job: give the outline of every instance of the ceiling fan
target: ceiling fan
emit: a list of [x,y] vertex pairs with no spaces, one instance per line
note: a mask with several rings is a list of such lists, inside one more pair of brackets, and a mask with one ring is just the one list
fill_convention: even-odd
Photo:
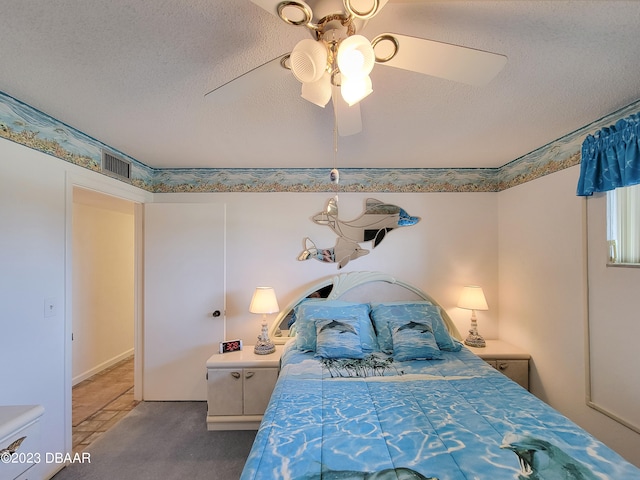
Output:
[[301,84],[301,97],[323,108],[331,99],[334,108],[339,136],[354,135],[362,130],[359,102],[374,90],[369,74],[376,63],[476,86],[485,85],[498,74],[507,61],[506,56],[461,46],[394,33],[382,33],[370,41],[360,34],[368,21],[380,12],[389,0],[250,0],[255,4],[292,26],[300,26],[308,29],[312,37],[299,41],[291,52],[276,58],[207,93],[206,98],[217,98],[235,93],[241,94],[254,87],[287,68]]

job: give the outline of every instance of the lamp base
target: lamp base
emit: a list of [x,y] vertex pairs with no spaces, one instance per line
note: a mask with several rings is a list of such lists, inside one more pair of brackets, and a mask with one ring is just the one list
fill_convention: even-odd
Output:
[[477,334],[470,334],[464,341],[465,344],[469,346],[479,348],[486,347],[486,343],[484,339],[481,335]]
[[478,348],[486,347],[486,343],[483,337],[478,333],[477,324],[477,320],[475,310],[472,310],[471,322],[471,326],[468,337],[466,338],[464,342],[466,345]]
[[263,355],[270,354],[275,352],[275,345],[272,343],[267,341],[259,340],[256,344],[254,348],[254,353],[259,355]]
[[261,333],[257,338],[258,340],[254,348],[254,353],[258,355],[263,355],[270,354],[275,352],[275,345],[271,341],[268,334],[268,327],[266,321],[263,320],[262,326]]

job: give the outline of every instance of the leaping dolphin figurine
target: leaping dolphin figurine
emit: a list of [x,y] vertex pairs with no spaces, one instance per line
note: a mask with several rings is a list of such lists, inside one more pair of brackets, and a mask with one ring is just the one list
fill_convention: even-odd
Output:
[[357,243],[372,241],[374,249],[380,243],[388,232],[399,227],[414,225],[420,221],[420,217],[411,216],[402,208],[392,204],[388,204],[373,198],[366,199],[364,212],[358,217],[349,221],[343,221],[338,218],[338,200],[334,197],[329,200],[325,210],[313,216],[312,219],[316,224],[329,226],[339,237]]

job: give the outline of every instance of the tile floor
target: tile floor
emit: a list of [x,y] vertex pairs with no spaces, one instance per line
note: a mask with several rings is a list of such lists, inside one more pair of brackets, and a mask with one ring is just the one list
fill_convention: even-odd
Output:
[[75,385],[72,392],[72,415],[73,419],[72,432],[74,453],[83,451],[89,444],[114,425],[139,403],[133,399],[133,356],[132,356]]

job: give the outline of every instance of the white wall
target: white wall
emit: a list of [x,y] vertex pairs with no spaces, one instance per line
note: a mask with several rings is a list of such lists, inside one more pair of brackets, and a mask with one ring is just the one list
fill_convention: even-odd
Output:
[[[0,322],[0,362],[3,366],[0,393],[0,404],[42,404],[46,411],[41,421],[43,451],[64,453],[64,415],[65,387],[64,380],[65,269],[65,171],[58,166],[60,161],[9,142],[2,140],[0,144]],[[45,318],[44,313],[44,298],[55,298],[56,314]]]
[[[63,453],[71,450],[71,277],[70,258],[72,254],[70,224],[72,192],[73,183],[139,201],[151,200],[151,195],[122,183],[4,139],[0,139],[0,333],[0,362],[4,367],[0,390],[0,405],[41,404],[45,410],[41,422],[42,452]],[[37,477],[47,478],[60,468],[59,464],[42,462]],[[55,299],[55,315],[45,317],[45,299]]]
[[132,354],[134,346],[134,213],[133,203],[100,194],[84,189],[74,189],[73,196],[73,335],[72,376],[74,385]]
[[282,308],[319,280],[344,272],[358,270],[383,271],[422,288],[443,304],[463,334],[469,329],[470,312],[455,307],[462,285],[473,283],[484,287],[491,310],[478,313],[481,334],[488,338],[497,338],[498,331],[497,264],[497,195],[490,193],[368,194],[343,193],[339,195],[340,219],[353,219],[363,212],[365,198],[372,197],[401,206],[411,215],[422,217],[417,225],[394,230],[373,250],[370,243],[361,246],[371,250],[369,254],[351,262],[340,271],[335,264],[327,264],[314,260],[299,262],[296,257],[302,250],[302,240],[308,236],[320,247],[333,247],[337,236],[326,226],[318,226],[310,218],[325,208],[330,193],[260,193],[198,194],[156,194],[153,201],[208,202],[225,202],[227,210],[226,266],[227,270],[227,339],[241,338],[248,344],[253,343],[259,333],[261,318],[247,312],[254,286],[269,285],[275,288]]
[[[500,337],[525,349],[532,355],[530,387],[533,393],[573,420],[629,460],[640,466],[640,436],[586,405],[585,396],[585,317],[586,313],[584,223],[585,199],[575,196],[579,167],[573,167],[499,193],[499,263]],[[635,353],[628,351],[626,361],[635,362]]]

